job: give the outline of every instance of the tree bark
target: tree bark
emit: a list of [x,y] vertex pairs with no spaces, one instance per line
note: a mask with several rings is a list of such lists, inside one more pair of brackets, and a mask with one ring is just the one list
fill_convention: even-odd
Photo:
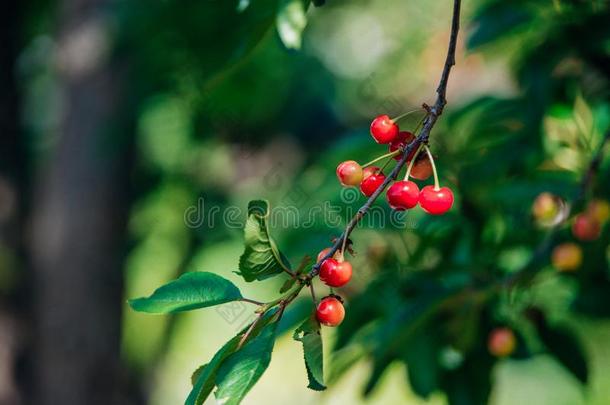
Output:
[[127,389],[126,376],[120,361],[120,331],[123,296],[122,265],[128,202],[128,188],[131,136],[121,131],[121,94],[122,74],[117,62],[111,58],[110,25],[104,14],[110,2],[103,0],[62,0],[60,4],[60,26],[56,61],[62,92],[61,134],[47,166],[39,173],[31,226],[31,253],[34,281],[35,344],[33,366],[35,386],[32,402],[40,405],[73,404],[122,404],[135,403]]

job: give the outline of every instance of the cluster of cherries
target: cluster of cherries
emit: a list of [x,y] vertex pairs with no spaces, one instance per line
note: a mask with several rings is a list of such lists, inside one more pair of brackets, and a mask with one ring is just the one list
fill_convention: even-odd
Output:
[[[607,201],[599,199],[593,199],[588,203],[583,212],[578,213],[574,218],[571,227],[571,233],[576,240],[583,242],[595,241],[600,237],[603,226],[610,218],[610,205]],[[564,202],[558,197],[545,191],[536,197],[532,209],[534,217],[539,224],[546,225],[558,223],[564,220],[567,215],[567,208]],[[576,271],[581,266],[583,258],[583,254],[581,246],[574,242],[565,242],[556,246],[551,253],[551,262],[554,268],[559,271],[566,272]]]
[[[419,204],[423,210],[430,214],[437,215],[444,214],[452,207],[454,199],[452,191],[447,187],[440,187],[433,157],[427,145],[421,144],[418,149],[411,151],[408,157],[408,167],[404,180],[394,182],[388,189],[386,195],[389,204],[393,209],[401,211],[413,208]],[[381,168],[370,164],[387,157],[400,160],[403,149],[415,139],[414,133],[406,131],[400,131],[398,125],[387,115],[382,115],[375,118],[371,125],[370,132],[374,140],[380,144],[389,144],[389,153],[382,156],[363,166],[352,160],[344,161],[337,167],[336,175],[343,186],[358,186],[363,194],[369,198],[384,182],[386,178]],[[434,185],[427,185],[420,190],[417,184],[409,179],[409,176],[417,180],[425,180],[429,178],[434,173]],[[419,152],[425,150],[425,154]]]
[[[401,211],[413,208],[419,204],[428,214],[439,215],[451,209],[454,199],[452,191],[446,187],[439,187],[438,177],[433,157],[427,145],[422,144],[417,150],[411,151],[408,157],[408,166],[405,179],[401,181],[395,181],[388,189],[386,195],[389,204],[393,209]],[[370,132],[376,143],[389,145],[389,152],[363,166],[352,160],[343,162],[337,167],[336,174],[342,186],[358,186],[365,196],[370,197],[386,180],[383,169],[371,164],[385,158],[399,160],[405,147],[416,139],[413,133],[399,130],[399,126],[387,115],[380,115],[371,122]],[[329,288],[341,287],[348,283],[352,276],[352,265],[344,259],[343,249],[321,262],[319,277]],[[321,324],[328,326],[338,326],[343,320],[345,312],[341,298],[332,294],[321,300],[317,307],[316,315]],[[417,180],[427,180],[433,173],[435,185],[427,185],[420,190],[417,184],[409,180],[409,176]],[[331,248],[326,248],[319,253],[317,260],[319,263],[328,253]],[[424,149],[426,154],[419,153]]]

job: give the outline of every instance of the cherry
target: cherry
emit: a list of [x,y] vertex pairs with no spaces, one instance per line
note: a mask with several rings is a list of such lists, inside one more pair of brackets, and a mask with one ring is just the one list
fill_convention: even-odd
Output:
[[410,176],[418,180],[426,180],[432,175],[433,171],[431,162],[427,156],[418,157],[413,166],[410,173]]
[[606,222],[610,219],[610,205],[607,201],[599,199],[594,199],[588,204],[586,212],[599,223],[602,224]]
[[338,165],[336,172],[338,178],[342,185],[347,186],[356,186],[362,181],[363,177],[363,170],[361,166],[356,162],[352,160],[348,160]]
[[434,215],[440,215],[445,213],[452,207],[454,199],[452,191],[446,187],[437,188],[429,184],[422,189],[419,195],[419,205],[428,213]]
[[327,258],[322,264],[320,270],[320,280],[330,287],[340,287],[349,282],[352,276],[352,267],[350,263],[346,261],[340,261],[333,258]]
[[363,169],[363,180],[367,179],[369,176],[377,173],[381,171],[381,170],[379,167],[375,166],[370,166]]
[[495,328],[490,334],[488,341],[488,349],[491,354],[498,357],[504,357],[508,356],[513,353],[516,347],[516,338],[513,331],[507,327]]
[[557,246],[552,250],[551,261],[552,265],[559,271],[573,271],[579,268],[582,262],[583,255],[582,250],[577,244],[569,242],[568,243],[564,243]]
[[326,248],[319,252],[319,253],[316,260],[316,263],[320,262],[322,259],[324,257],[330,252],[331,248]]
[[398,134],[399,130],[398,126],[394,122],[388,115],[378,115],[372,122],[370,127],[370,131],[372,136],[376,142],[382,144],[386,144],[391,142],[395,139]]
[[574,222],[572,226],[572,232],[575,237],[580,240],[585,241],[591,241],[597,239],[600,235],[601,231],[601,227],[599,223],[596,219],[591,216],[587,214],[581,213],[575,217]]
[[341,301],[335,296],[327,296],[321,300],[317,307],[316,312],[316,317],[321,324],[332,327],[337,326],[342,323],[345,316],[345,310],[343,305]]
[[363,194],[368,197],[372,195],[379,187],[384,181],[386,177],[383,173],[379,172],[378,173],[374,173],[364,177],[364,178],[360,185],[360,189]]
[[[410,132],[406,131],[400,131],[394,140],[390,143],[389,148],[389,152],[393,152],[401,148],[402,148],[410,143],[415,139],[414,135]],[[415,152],[415,147],[410,153],[408,159],[411,160]],[[402,156],[399,154],[393,157],[396,160],[400,160]]]
[[552,224],[557,216],[560,212],[560,206],[558,197],[557,197],[552,194],[547,192],[543,192],[538,195],[534,201],[532,208],[532,213],[535,219],[541,224]]
[[413,181],[397,181],[389,187],[386,194],[389,205],[396,210],[401,211],[415,207],[417,205],[419,197],[419,188]]

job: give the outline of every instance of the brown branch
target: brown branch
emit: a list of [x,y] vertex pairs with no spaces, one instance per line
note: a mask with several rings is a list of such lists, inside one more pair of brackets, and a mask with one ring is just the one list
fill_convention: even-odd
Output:
[[437,99],[432,107],[424,106],[428,113],[426,117],[420,133],[413,141],[404,148],[402,156],[397,164],[384,181],[369,198],[350,221],[341,235],[335,242],[328,253],[315,264],[307,277],[309,280],[318,275],[320,268],[322,262],[333,255],[341,246],[343,239],[348,237],[359,222],[366,214],[370,209],[372,205],[389,184],[396,179],[399,173],[406,163],[410,152],[416,148],[422,143],[426,143],[429,139],[430,133],[440,115],[441,115],[446,104],[446,93],[448,81],[451,69],[455,64],[455,54],[459,27],[461,0],[454,0],[452,24],[447,54],[444,66],[437,90]]

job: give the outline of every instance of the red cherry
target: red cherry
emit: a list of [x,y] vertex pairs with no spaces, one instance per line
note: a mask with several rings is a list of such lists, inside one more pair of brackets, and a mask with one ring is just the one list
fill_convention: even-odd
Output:
[[350,263],[346,261],[340,262],[332,257],[324,261],[320,269],[320,280],[331,287],[341,287],[350,281],[352,274],[352,267]]
[[598,221],[591,216],[586,214],[580,214],[575,217],[574,222],[572,226],[572,231],[574,236],[578,239],[584,241],[592,241],[597,239],[600,235],[601,231],[601,227]]
[[384,181],[386,177],[383,173],[376,173],[368,176],[364,178],[360,185],[361,192],[368,197],[372,195],[379,187]]
[[451,208],[454,200],[453,192],[448,187],[442,187],[438,189],[431,185],[427,185],[422,189],[419,195],[419,205],[428,213],[434,215],[439,215],[443,214]]
[[399,129],[398,127],[388,115],[380,115],[375,118],[372,122],[370,127],[370,131],[372,136],[376,142],[382,144],[386,144],[392,142],[396,137],[398,135]]
[[489,336],[488,343],[488,349],[491,354],[498,357],[504,357],[509,355],[513,353],[516,347],[516,338],[512,330],[503,326],[502,328],[497,328],[492,331]]
[[332,327],[337,326],[342,322],[345,316],[345,310],[343,305],[340,300],[333,296],[329,296],[322,299],[318,305],[316,311],[316,317],[321,324]]
[[331,248],[326,248],[319,252],[319,253],[316,260],[316,263],[320,262],[322,258],[323,258],[330,252]]
[[[407,145],[412,142],[415,138],[411,132],[405,131],[401,131],[394,140],[390,143],[389,148],[389,152],[393,152]],[[416,151],[414,147],[412,151],[411,151],[408,160],[412,159],[413,156]],[[400,160],[402,154],[399,154],[394,157],[395,160]]]
[[347,186],[356,186],[362,181],[363,175],[363,171],[361,166],[356,162],[351,160],[340,163],[337,167],[336,172],[338,178],[342,185]]
[[393,209],[401,211],[415,207],[417,205],[419,198],[419,188],[413,181],[397,181],[388,188],[387,193],[387,199],[389,204]]

